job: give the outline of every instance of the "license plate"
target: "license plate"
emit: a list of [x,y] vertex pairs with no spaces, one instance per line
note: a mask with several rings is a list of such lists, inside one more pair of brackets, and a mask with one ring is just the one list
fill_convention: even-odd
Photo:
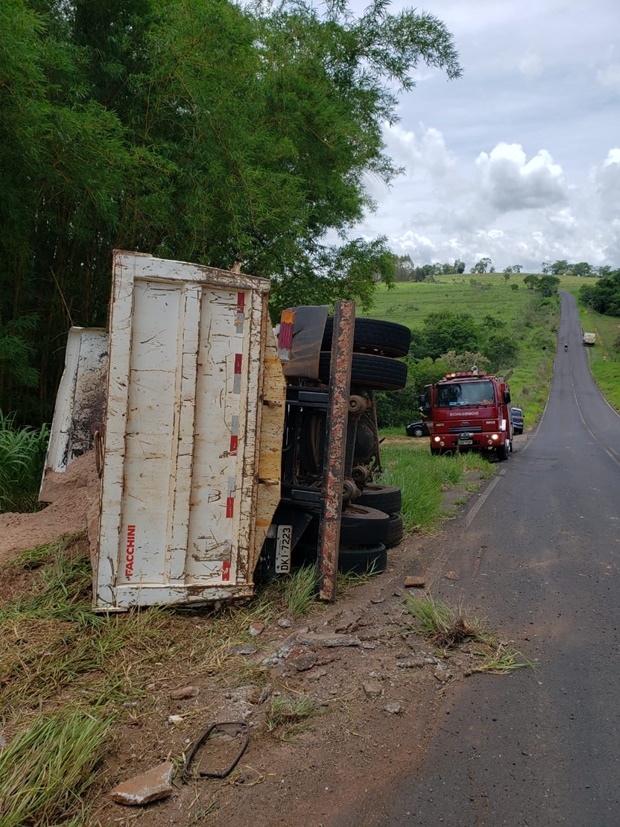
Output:
[[290,573],[291,567],[291,550],[293,525],[279,525],[277,529],[276,541],[275,564],[275,570],[277,574],[285,574]]
[[473,440],[471,439],[459,439],[458,442],[459,445],[471,445],[473,444]]

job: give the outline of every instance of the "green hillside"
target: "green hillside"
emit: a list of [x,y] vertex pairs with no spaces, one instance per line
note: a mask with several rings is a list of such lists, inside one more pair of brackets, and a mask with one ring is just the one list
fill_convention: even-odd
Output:
[[[514,371],[510,382],[514,404],[524,409],[527,425],[531,426],[541,415],[546,399],[553,365],[559,316],[559,304],[557,299],[541,300],[539,295],[526,288],[523,282],[524,274],[513,275],[507,281],[502,274],[440,276],[435,282],[398,282],[392,290],[379,284],[371,316],[407,325],[413,330],[422,329],[424,318],[435,312],[469,313],[479,325],[488,315],[506,322],[504,332],[512,337],[519,347],[518,356],[512,367]],[[411,410],[411,419],[417,415],[417,411]],[[578,287],[583,280],[575,278]]]

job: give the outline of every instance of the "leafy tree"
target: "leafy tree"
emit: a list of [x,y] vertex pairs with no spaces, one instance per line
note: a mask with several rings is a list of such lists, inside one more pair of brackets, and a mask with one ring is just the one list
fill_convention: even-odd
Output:
[[454,350],[458,352],[477,351],[479,340],[479,331],[474,319],[469,313],[436,312],[428,315],[423,322],[423,337],[426,348],[426,355],[436,358],[450,350]]
[[514,365],[518,357],[518,347],[513,336],[503,333],[493,332],[488,337],[484,345],[484,354],[488,359],[491,367],[491,371],[495,373],[503,369],[508,369]]
[[0,317],[5,323],[37,316],[38,328],[18,334],[34,349],[31,366],[40,370],[41,388],[35,395],[6,372],[4,391],[31,422],[49,416],[62,364],[61,340],[69,324],[98,325],[105,323],[110,283],[111,250],[116,247],[227,268],[239,260],[246,272],[274,279],[274,313],[284,304],[355,297],[367,308],[377,277],[391,284],[395,262],[383,239],[325,245],[326,233],[342,238],[373,204],[365,186],[369,174],[390,182],[399,171],[384,148],[382,124],[397,121],[398,93],[414,87],[413,73],[423,64],[441,69],[452,79],[461,72],[451,35],[437,17],[407,9],[390,15],[388,2],[377,0],[356,18],[343,0],[318,8],[306,0],[238,5],[228,0],[5,0],[0,5],[0,177],[3,183],[0,217]]
[[541,277],[533,274],[528,274],[522,279],[527,288],[531,290],[536,290],[539,284]]
[[397,282],[408,282],[414,280],[413,275],[414,265],[409,255],[395,257],[395,263],[394,280]]
[[409,367],[409,374],[417,395],[423,393],[425,386],[438,381],[452,370],[450,363],[443,357],[436,359],[425,357]]
[[580,297],[583,302],[594,310],[605,315],[620,316],[620,270],[616,270],[606,277],[601,279],[594,284],[585,284],[580,287]]
[[558,287],[560,283],[560,279],[554,276],[544,275],[539,279],[535,289],[544,297],[550,297],[558,293]]
[[469,352],[459,353],[452,350],[442,355],[440,361],[448,365],[448,370],[445,372],[464,372],[471,371],[472,367],[476,366],[482,372],[490,372],[491,364],[488,358],[480,352]]
[[572,275],[580,277],[588,277],[593,275],[593,267],[589,263],[585,262],[579,262],[571,266]]
[[557,260],[550,265],[549,269],[549,273],[555,276],[567,274],[569,272],[570,266],[566,260]]
[[482,257],[476,264],[472,266],[471,271],[473,273],[481,274],[494,272],[493,264],[491,259],[487,257]]

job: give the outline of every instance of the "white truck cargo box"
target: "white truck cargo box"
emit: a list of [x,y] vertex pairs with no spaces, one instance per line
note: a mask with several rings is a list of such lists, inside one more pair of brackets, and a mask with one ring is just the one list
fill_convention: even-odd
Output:
[[133,606],[204,602],[252,595],[254,568],[280,496],[280,473],[285,384],[267,309],[269,281],[251,276],[138,254],[118,251],[114,253],[112,299],[109,323],[109,361],[99,540],[94,576],[94,607],[99,610],[123,610]]

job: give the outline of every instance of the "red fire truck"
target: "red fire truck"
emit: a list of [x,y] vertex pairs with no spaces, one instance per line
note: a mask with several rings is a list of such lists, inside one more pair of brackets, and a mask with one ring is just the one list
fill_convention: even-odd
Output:
[[431,453],[436,454],[471,451],[494,452],[499,460],[507,460],[512,449],[512,426],[510,414],[510,389],[505,379],[482,373],[474,366],[471,371],[447,374],[445,378],[425,388],[426,392],[420,399],[425,418],[432,420],[432,433],[430,439]]

